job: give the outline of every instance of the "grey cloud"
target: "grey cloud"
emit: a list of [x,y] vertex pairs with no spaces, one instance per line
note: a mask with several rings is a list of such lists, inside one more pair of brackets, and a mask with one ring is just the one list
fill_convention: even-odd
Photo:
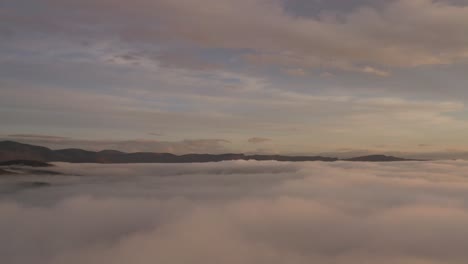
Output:
[[21,138],[33,140],[66,140],[71,138],[57,136],[47,135],[29,134],[10,134],[12,135],[7,135],[7,137],[21,139]]
[[282,71],[291,76],[300,77],[306,76],[308,73],[301,68],[292,68],[288,69],[285,69]]
[[158,55],[156,58],[163,67],[174,68],[182,68],[196,70],[210,70],[212,71],[217,70],[221,70],[225,67],[218,63],[211,63],[195,56],[191,52],[171,51],[171,52],[167,51]]
[[[46,9],[68,10],[72,8],[80,11],[72,15],[65,25],[77,30],[87,30],[83,25],[94,22],[106,32],[116,32],[124,41],[141,43],[162,42],[167,38],[170,43],[176,41],[190,41],[202,47],[210,48],[245,49],[255,51],[254,56],[261,56],[261,60],[286,66],[311,68],[324,67],[368,73],[384,76],[388,75],[387,67],[407,67],[450,64],[466,60],[467,49],[465,44],[468,40],[465,33],[468,22],[468,7],[444,1],[420,0],[416,1],[406,0],[389,1],[382,5],[363,5],[359,8],[338,12],[332,16],[324,14],[311,17],[297,17],[288,13],[278,1],[216,0],[193,0],[177,2],[167,0],[153,1],[138,0],[131,3],[117,0],[83,1],[79,3],[68,1],[55,1],[49,0],[40,14],[30,14],[48,22],[43,24],[60,25],[61,20],[49,17]],[[128,21],[125,27],[107,25],[105,21],[123,21]],[[26,12],[24,8],[16,8],[11,12]],[[62,27],[49,26],[51,31],[57,31]],[[12,26],[22,23],[13,19]],[[96,32],[81,32],[86,35],[92,35]],[[241,13],[244,19],[238,19]],[[108,19],[102,20],[103,15]]]
[[[295,163],[236,161],[207,164],[143,164],[123,165],[71,164],[57,163],[57,170],[83,175],[79,177],[21,176],[1,180],[0,190],[0,251],[3,261],[13,264],[32,263],[44,264],[57,263],[87,264],[102,263],[134,263],[137,259],[140,264],[159,262],[178,264],[215,262],[228,264],[281,263],[305,264],[312,263],[356,264],[365,263],[401,264],[414,263],[437,264],[447,263],[463,264],[468,256],[464,246],[467,242],[468,198],[467,161],[382,163]],[[27,189],[13,193],[1,192],[19,183],[32,180],[49,182],[53,185],[46,189]]]
[[160,132],[151,132],[149,133],[148,134],[148,135],[155,136],[164,136],[164,134]]
[[417,145],[419,146],[417,147],[426,148],[424,147],[429,147],[432,145],[430,144],[422,143]]
[[266,142],[271,141],[273,140],[269,138],[257,137],[252,137],[254,138],[249,138],[248,141],[250,143],[257,144]]
[[[448,57],[446,63],[463,62],[463,58],[451,61],[465,45],[465,34],[458,34],[461,26],[464,32],[466,4],[451,5],[452,1],[387,1],[382,5],[373,5],[369,8],[343,10],[334,15],[293,16],[277,1],[190,0],[186,2],[137,0],[133,2],[113,0],[83,1],[6,1],[1,10],[24,20],[1,16],[0,28],[18,29],[14,36],[2,38],[0,61],[2,134],[19,133],[26,127],[35,127],[35,132],[98,138],[105,138],[114,131],[120,131],[120,137],[138,138],[142,131],[162,130],[170,134],[170,138],[236,138],[244,143],[246,138],[268,131],[278,145],[278,152],[324,151],[341,147],[368,148],[388,140],[411,141],[408,145],[416,148],[420,138],[420,131],[425,131],[428,141],[445,141],[448,147],[466,145],[466,138],[461,132],[468,126],[464,116],[465,106],[459,101],[466,99],[464,63],[450,66],[416,68],[397,70],[392,67],[409,67],[418,54]],[[265,78],[253,78],[258,72],[242,64],[241,55],[257,64],[278,65],[294,74],[311,73],[303,78],[286,78],[267,72]],[[220,70],[201,72],[205,65],[197,58],[216,57],[229,63],[234,59],[231,70],[245,69],[246,75]],[[393,74],[388,78],[357,75],[327,68],[327,64],[346,70]],[[356,97],[345,99],[314,95],[351,95]],[[319,71],[330,72],[334,78],[320,78]],[[374,100],[359,100],[359,96],[380,97]],[[298,128],[297,137],[290,137],[291,128]],[[353,1],[356,7],[370,1]],[[442,98],[453,101],[446,103],[438,102]],[[365,60],[371,63],[350,64]],[[48,23],[33,23],[39,19]],[[431,35],[439,37],[432,42]],[[435,59],[427,63],[438,63]]]
[[155,61],[159,66],[167,68],[185,69],[194,70],[223,70],[223,65],[208,62],[196,56],[191,52],[177,50],[173,51],[154,51],[150,49],[142,49],[140,50],[116,55],[109,59],[110,62],[117,63],[124,62],[131,65],[144,65],[147,60]]

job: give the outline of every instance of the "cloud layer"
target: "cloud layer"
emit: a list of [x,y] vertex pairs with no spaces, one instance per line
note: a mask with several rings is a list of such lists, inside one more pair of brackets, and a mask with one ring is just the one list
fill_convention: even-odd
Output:
[[[468,26],[468,7],[447,1],[419,0],[403,0],[389,1],[382,5],[373,6],[364,4],[346,12],[323,12],[306,16],[299,16],[287,8],[287,2],[271,0],[190,0],[179,2],[164,0],[153,1],[141,0],[131,2],[117,0],[81,1],[80,2],[47,0],[47,11],[77,10],[64,21],[61,16],[48,17],[47,13],[35,12],[29,19],[25,19],[25,12],[17,14],[6,8],[4,19],[4,31],[17,31],[21,28],[31,30],[59,33],[71,32],[75,34],[96,35],[103,32],[116,34],[119,38],[127,42],[145,44],[156,42],[165,45],[176,42],[192,43],[204,48],[217,48],[237,50],[249,50],[254,52],[246,55],[250,62],[262,64],[277,64],[291,69],[326,67],[386,76],[388,72],[373,67],[410,67],[428,65],[453,64],[468,58],[466,26]],[[163,56],[169,64],[190,65],[204,67],[204,63],[187,63],[186,56],[180,61],[178,56]],[[87,27],[94,22],[98,27]],[[123,19],[127,24],[117,23]]]
[[[132,165],[58,164],[58,170],[81,176],[56,177],[44,176],[5,178],[1,180],[0,221],[0,254],[6,263],[72,263],[76,264],[89,263],[156,263],[260,263],[319,263],[348,264],[371,263],[421,264],[464,263],[467,257],[465,246],[468,241],[467,171],[468,163],[459,161],[443,162],[365,163],[293,163],[240,161],[205,164],[142,164]],[[19,183],[29,181],[48,181],[51,187],[31,188]]]

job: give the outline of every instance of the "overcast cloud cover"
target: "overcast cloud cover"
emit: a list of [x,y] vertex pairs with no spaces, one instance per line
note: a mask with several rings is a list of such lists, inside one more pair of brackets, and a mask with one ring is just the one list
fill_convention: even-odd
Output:
[[[226,140],[232,143],[222,146],[232,152],[309,153],[336,151],[340,149],[419,152],[462,151],[468,148],[466,133],[468,126],[467,112],[468,8],[466,0],[186,0],[80,0],[3,0],[0,6],[0,136],[23,134],[73,138],[76,142],[80,140],[105,141],[125,141],[121,149],[144,149],[137,141],[150,140],[176,145],[175,149],[181,152],[192,149],[182,145],[198,140]],[[218,152],[218,144],[206,144],[201,152]],[[270,140],[251,144],[250,138],[265,138]],[[167,148],[154,143],[153,151]]]
[[[4,263],[14,264],[35,263],[40,264],[157,263],[180,264],[203,263],[251,264],[266,263],[322,263],[345,264],[377,263],[390,264],[452,264],[465,263],[467,258],[468,229],[466,223],[468,219],[468,162],[462,161],[380,163],[318,162],[295,163],[273,162],[236,161],[204,164],[139,164],[129,165],[57,164],[57,170],[80,176],[26,176],[1,178],[0,187],[0,254]],[[34,188],[24,182],[47,181],[51,186]]]

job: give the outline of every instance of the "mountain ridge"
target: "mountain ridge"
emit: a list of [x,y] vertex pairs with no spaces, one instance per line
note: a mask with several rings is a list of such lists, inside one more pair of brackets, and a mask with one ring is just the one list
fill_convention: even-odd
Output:
[[358,161],[377,162],[400,161],[412,161],[407,159],[383,155],[371,155],[358,157],[347,159],[339,159],[334,157],[316,156],[297,156],[275,155],[259,155],[261,154],[249,155],[238,153],[212,154],[189,154],[177,155],[169,153],[143,152],[138,152],[128,153],[115,150],[90,151],[77,148],[73,148],[53,150],[46,147],[27,144],[11,141],[0,141],[0,161],[21,160],[31,160],[43,162],[58,162],[81,163],[181,163],[197,163],[227,161],[231,160],[284,161],[298,162],[303,161],[323,161],[327,162],[340,161]]

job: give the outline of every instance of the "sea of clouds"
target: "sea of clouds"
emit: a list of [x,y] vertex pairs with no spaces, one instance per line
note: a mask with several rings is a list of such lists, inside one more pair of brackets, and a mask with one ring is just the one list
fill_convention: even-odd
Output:
[[[55,169],[68,174],[55,176],[12,176],[0,178],[0,255],[2,263],[15,264],[154,264],[216,264],[312,264],[427,264],[466,263],[468,253],[468,161],[371,163],[336,162],[332,163],[316,162],[290,163],[284,162],[233,161],[229,162],[198,164],[142,164],[120,165],[76,164],[57,163]],[[29,184],[33,182],[43,182],[51,185]]]

